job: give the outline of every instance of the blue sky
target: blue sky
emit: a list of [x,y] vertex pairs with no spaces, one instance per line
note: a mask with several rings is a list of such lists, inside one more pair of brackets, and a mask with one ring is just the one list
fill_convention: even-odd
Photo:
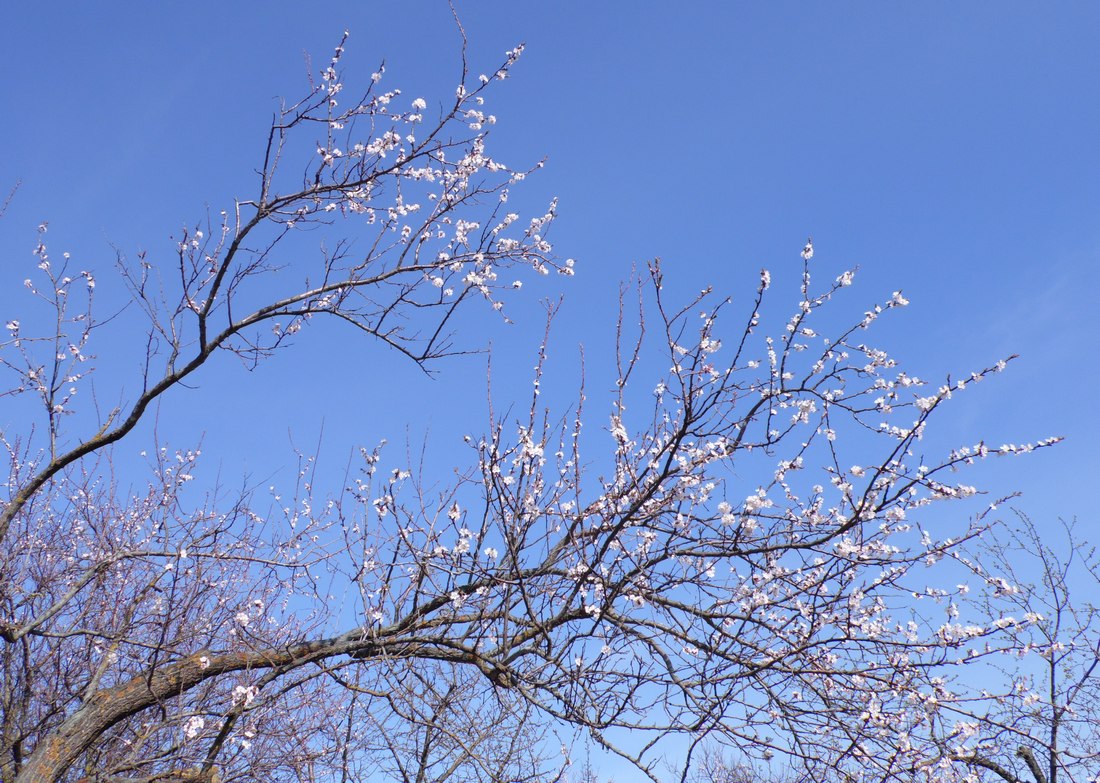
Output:
[[[1022,354],[1009,373],[959,399],[940,421],[951,442],[1020,442],[1064,434],[1059,448],[982,470],[974,480],[996,492],[1022,491],[1018,506],[1038,518],[1080,515],[1086,537],[1095,529],[1091,480],[1100,473],[1095,276],[1100,256],[1100,107],[1095,84],[1100,68],[1100,6],[1090,3],[711,3],[459,2],[473,72],[495,68],[505,50],[524,40],[528,51],[495,96],[492,146],[509,163],[548,161],[519,197],[528,215],[558,195],[561,213],[552,237],[561,255],[578,258],[577,277],[527,287],[509,309],[515,325],[478,319],[470,342],[493,345],[498,404],[514,398],[523,407],[542,323],[539,297],[567,296],[553,336],[553,393],[567,406],[577,385],[577,344],[584,342],[589,389],[610,387],[615,291],[634,265],[662,256],[673,292],[685,296],[707,284],[745,302],[763,265],[775,274],[773,305],[781,317],[795,303],[799,248],[812,233],[823,280],[858,265],[857,285],[837,307],[853,316],[900,288],[913,304],[881,327],[875,340],[931,381],[981,368],[1012,352]],[[304,51],[321,63],[348,28],[347,82],[366,77],[385,58],[388,84],[430,99],[451,94],[458,76],[459,40],[445,2],[362,2],[320,6],[298,3],[21,3],[5,10],[0,189],[23,182],[0,226],[0,302],[5,320],[26,312],[22,281],[34,268],[35,226],[48,219],[51,252],[72,252],[74,266],[95,269],[105,303],[121,293],[109,274],[116,251],[171,263],[172,233],[249,195],[276,97],[297,95],[305,85]],[[339,468],[354,444],[430,442],[433,469],[455,462],[457,436],[486,428],[484,360],[450,361],[432,381],[344,330],[327,325],[250,375],[228,356],[162,403],[157,434],[182,447],[202,438],[205,453],[225,481],[291,478],[291,444],[321,453]],[[103,366],[96,393],[117,399],[120,384],[132,390],[138,365],[123,334],[95,347]],[[19,430],[24,410],[4,402],[0,427]]]

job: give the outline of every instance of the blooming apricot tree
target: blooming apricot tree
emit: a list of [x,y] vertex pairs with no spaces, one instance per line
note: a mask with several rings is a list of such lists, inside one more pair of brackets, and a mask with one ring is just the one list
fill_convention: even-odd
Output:
[[[1100,617],[1093,598],[1100,572],[1096,549],[1079,538],[1071,524],[1039,526],[1023,513],[1017,513],[1017,524],[1000,526],[977,541],[970,562],[977,577],[993,582],[994,590],[977,590],[959,598],[959,603],[975,603],[1005,629],[1000,655],[983,657],[993,676],[972,676],[952,688],[957,693],[945,706],[940,738],[943,756],[997,781],[1008,783],[1055,783],[1059,780],[1094,780],[1100,772],[1100,748],[1097,730],[1100,702]],[[990,699],[975,685],[981,683],[987,690],[992,682],[1009,684],[998,698]],[[1008,617],[1021,618],[1026,622],[1010,622]]]
[[[945,778],[960,767],[938,754],[931,723],[939,708],[930,672],[997,628],[922,614],[912,594],[949,598],[926,565],[951,556],[982,524],[936,533],[921,526],[919,511],[932,502],[974,495],[952,472],[982,457],[1034,448],[959,447],[934,461],[915,454],[940,406],[1005,363],[929,388],[865,339],[877,318],[907,302],[898,292],[827,335],[823,312],[853,281],[851,272],[818,289],[811,281],[812,243],[802,251],[803,278],[789,320],[770,338],[762,327],[770,276],[763,272],[738,326],[726,332],[730,302],[707,292],[683,306],[667,302],[659,265],[621,296],[619,375],[604,438],[582,434],[586,400],[552,414],[536,392],[524,416],[491,419],[483,436],[469,438],[466,470],[444,489],[368,447],[342,494],[315,494],[315,464],[303,456],[297,483],[273,501],[195,488],[199,451],[149,450],[150,480],[142,492],[127,491],[111,473],[114,444],[131,439],[155,402],[201,373],[212,356],[229,351],[252,363],[287,347],[312,319],[331,318],[421,364],[462,349],[454,315],[479,304],[500,312],[515,274],[573,273],[545,239],[556,208],[523,222],[507,209],[508,192],[524,175],[488,153],[486,96],[517,62],[518,48],[490,76],[468,77],[438,111],[382,86],[382,70],[352,99],[339,71],[343,44],[301,101],[283,106],[271,128],[255,194],[178,238],[173,268],[159,268],[140,256],[121,276],[147,324],[141,391],[91,424],[77,406],[97,331],[94,277],[50,256],[43,236],[28,289],[54,313],[44,333],[11,319],[3,348],[10,404],[33,398],[40,422],[3,433],[9,464],[0,528],[0,778],[6,783],[50,783],[63,780],[364,780],[383,773],[405,780],[548,780],[562,774],[539,731],[575,731],[658,779],[668,738],[685,769],[708,740],[730,744],[751,761],[779,756],[820,776]],[[359,237],[354,245],[336,240],[308,264],[296,242],[302,228]]]

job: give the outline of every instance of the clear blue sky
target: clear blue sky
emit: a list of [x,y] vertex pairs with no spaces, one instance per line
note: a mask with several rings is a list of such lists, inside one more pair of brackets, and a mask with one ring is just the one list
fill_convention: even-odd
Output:
[[[1096,277],[1100,251],[1100,6],[1094,3],[701,3],[489,2],[459,1],[474,73],[494,67],[505,50],[524,40],[528,51],[494,99],[493,146],[509,162],[549,160],[523,191],[531,210],[556,194],[562,204],[553,237],[559,253],[579,259],[576,278],[551,281],[511,307],[514,327],[484,319],[474,342],[494,341],[502,397],[523,394],[542,322],[535,304],[541,295],[568,296],[554,334],[556,385],[566,405],[576,380],[576,344],[586,341],[588,386],[609,386],[615,286],[636,264],[661,255],[675,289],[686,293],[708,284],[743,301],[763,265],[777,274],[774,305],[792,306],[799,248],[812,233],[825,277],[858,264],[857,286],[840,306],[855,314],[900,287],[913,303],[880,331],[876,340],[933,381],[987,365],[1012,352],[1023,355],[1008,374],[960,399],[941,421],[953,442],[1019,442],[1065,434],[1061,447],[982,471],[978,480],[996,491],[1024,491],[1019,506],[1037,518],[1079,515],[1087,535],[1097,529],[1092,482],[1100,472]],[[360,3],[15,3],[7,7],[0,43],[3,54],[0,190],[23,183],[0,227],[0,302],[5,320],[22,314],[37,224],[48,219],[51,252],[72,252],[75,266],[94,268],[108,302],[115,249],[169,264],[176,230],[249,195],[276,96],[294,96],[305,85],[304,51],[322,62],[348,27],[347,82],[366,77],[384,57],[388,84],[430,99],[450,94],[457,79],[459,42],[445,2]],[[250,376],[225,357],[190,390],[173,393],[162,405],[160,435],[187,447],[205,431],[204,450],[229,484],[245,472],[265,476],[290,461],[290,442],[312,451],[324,421],[324,456],[340,465],[355,443],[429,438],[442,465],[460,433],[485,429],[483,361],[448,363],[437,380],[427,379],[344,330],[325,326]],[[126,370],[131,390],[138,363],[109,341],[95,348],[107,370]],[[19,428],[18,414],[0,407],[0,428]],[[97,383],[105,398],[119,396],[106,372]]]

